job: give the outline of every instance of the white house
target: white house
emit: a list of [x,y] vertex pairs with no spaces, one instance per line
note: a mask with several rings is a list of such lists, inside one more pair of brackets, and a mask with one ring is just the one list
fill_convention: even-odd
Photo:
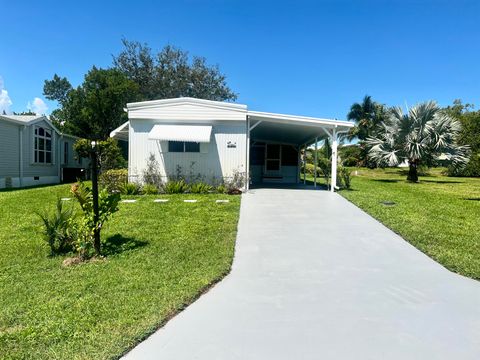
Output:
[[[164,181],[177,175],[214,182],[240,174],[251,180],[245,186],[269,182],[296,183],[300,182],[301,150],[328,136],[332,141],[333,157],[336,160],[338,135],[354,125],[350,122],[299,116],[251,111],[245,105],[192,98],[177,98],[133,103],[127,103],[128,121],[113,131],[110,136],[128,142],[128,169],[130,181],[142,182],[142,178],[150,157],[153,155],[159,166],[159,171]],[[336,178],[336,162],[332,161],[332,168]]]
[[45,116],[27,115],[0,115],[0,188],[18,187],[57,183],[64,181],[73,181],[78,177],[83,176],[87,160],[76,159],[73,149],[73,145],[77,138],[73,136],[60,133]]

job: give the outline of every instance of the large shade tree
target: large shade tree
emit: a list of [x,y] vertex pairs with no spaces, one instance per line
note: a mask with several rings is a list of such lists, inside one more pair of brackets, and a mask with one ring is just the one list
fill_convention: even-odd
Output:
[[123,73],[130,79],[138,84],[142,100],[149,100],[182,97],[192,97],[210,100],[223,101],[235,100],[237,96],[228,86],[226,82],[226,76],[222,73],[217,65],[212,66],[207,63],[205,58],[196,56],[190,57],[189,53],[185,51],[170,45],[165,46],[161,51],[154,53],[148,45],[123,39],[124,48],[118,55],[113,57],[113,66]]
[[457,141],[461,128],[460,122],[447,114],[434,101],[419,104],[409,109],[407,113],[403,113],[402,109],[398,107],[390,109],[388,118],[381,123],[381,130],[377,131],[376,135],[367,138],[366,142],[369,147],[369,156],[380,166],[395,166],[407,161],[409,166],[408,181],[418,182],[418,174],[417,169],[420,164],[432,165],[441,160],[458,167],[462,166],[468,162],[469,146],[459,145]]

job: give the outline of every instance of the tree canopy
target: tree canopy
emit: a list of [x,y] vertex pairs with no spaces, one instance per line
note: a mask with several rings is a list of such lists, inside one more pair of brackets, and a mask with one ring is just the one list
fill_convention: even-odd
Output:
[[111,131],[126,121],[127,116],[123,109],[127,102],[135,101],[139,99],[138,85],[116,69],[99,69],[94,66],[85,76],[83,83],[76,88],[72,88],[66,78],[61,78],[55,75],[53,79],[45,82],[44,93],[47,98],[58,101],[61,107],[52,114],[53,120],[60,124],[63,131],[86,139],[97,140],[103,140],[108,138]]
[[217,65],[213,66],[208,65],[205,58],[196,56],[190,57],[188,52],[170,45],[166,46],[155,55],[147,44],[123,39],[124,48],[118,55],[113,57],[113,66],[123,73],[130,79],[139,85],[141,100],[147,100],[182,97],[193,97],[210,100],[223,101],[235,100],[238,96],[226,85],[226,76],[222,73]]

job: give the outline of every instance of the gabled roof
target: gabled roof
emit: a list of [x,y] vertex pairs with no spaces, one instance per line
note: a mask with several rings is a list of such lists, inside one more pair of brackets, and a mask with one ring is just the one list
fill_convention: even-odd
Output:
[[146,101],[140,102],[128,103],[125,111],[142,109],[154,107],[169,106],[176,105],[189,104],[198,105],[223,109],[242,111],[246,111],[247,107],[246,105],[226,102],[201,99],[194,98],[188,97],[181,97],[179,98],[165,99]]
[[0,120],[3,120],[11,122],[16,124],[19,125],[29,126],[39,122],[44,121],[48,123],[58,134],[62,134],[60,132],[52,123],[46,116],[42,115],[41,116],[37,115],[0,115]]

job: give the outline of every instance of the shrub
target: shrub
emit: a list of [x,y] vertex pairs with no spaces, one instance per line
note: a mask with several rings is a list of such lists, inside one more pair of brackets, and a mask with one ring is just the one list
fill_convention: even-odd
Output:
[[469,162],[463,168],[459,167],[449,166],[446,172],[448,176],[467,177],[480,177],[480,152],[478,153],[472,153],[470,157]]
[[110,192],[116,191],[120,191],[122,186],[124,186],[128,181],[128,169],[111,169],[113,170],[108,170],[102,173],[99,178],[100,185],[105,188]]
[[351,156],[349,157],[348,157],[344,160],[343,160],[342,164],[343,166],[352,167],[358,166],[359,160],[356,158],[352,156]]
[[140,194],[140,190],[141,190],[139,185],[135,183],[124,183],[120,188],[120,193],[124,195],[136,195]]
[[158,161],[156,160],[155,155],[151,153],[148,160],[147,159],[147,163],[146,167],[143,172],[143,183],[148,184],[155,185],[157,188],[161,186],[162,182],[162,178],[160,172]]
[[301,171],[306,173],[307,174],[314,176],[315,168],[314,164],[308,163],[306,163],[305,166],[302,165]]
[[202,194],[206,193],[211,192],[213,188],[211,185],[202,182],[198,182],[193,184],[190,186],[190,192],[193,193],[198,193],[198,194],[202,193]]
[[224,184],[221,184],[216,187],[216,192],[220,194],[222,194],[226,193],[226,188]]
[[188,189],[189,188],[187,183],[182,179],[180,180],[176,180],[168,181],[164,186],[164,192],[168,194],[174,194],[185,193]]
[[158,194],[159,192],[158,188],[154,184],[150,184],[146,183],[142,188],[142,193],[147,195],[151,195]]
[[43,213],[45,214],[38,214],[43,222],[43,235],[50,248],[51,255],[65,253],[73,250],[73,244],[76,237],[76,233],[73,208],[64,208],[62,199],[57,199],[56,210],[53,214]]
[[235,170],[230,178],[226,178],[224,181],[225,191],[226,193],[231,195],[235,194],[239,194],[243,191],[240,189],[244,187],[245,181],[245,174]]
[[337,182],[339,187],[344,187],[342,188],[350,189],[351,187],[351,172],[348,168],[344,167],[339,167],[338,169],[338,173]]

